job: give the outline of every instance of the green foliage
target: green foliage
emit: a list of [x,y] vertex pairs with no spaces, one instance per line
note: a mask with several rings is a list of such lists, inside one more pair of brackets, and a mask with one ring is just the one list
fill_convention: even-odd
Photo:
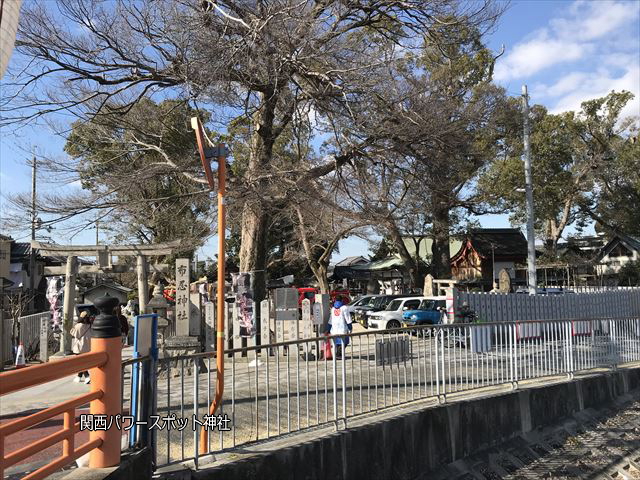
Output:
[[[592,211],[598,212],[605,221],[627,229],[638,223],[637,209],[628,208],[638,196],[638,149],[621,136],[620,113],[632,96],[629,92],[613,92],[605,97],[584,102],[580,113],[568,112],[556,115],[548,113],[544,107],[534,106],[531,110],[531,145],[535,222],[536,231],[551,248],[550,256],[554,255],[555,245],[566,227],[572,224],[580,228],[586,224]],[[523,152],[522,137],[522,116],[517,107],[517,99],[512,99],[512,123],[506,131],[501,154],[482,175],[479,181],[479,189],[484,199],[495,208],[510,211],[512,223],[521,224],[526,222],[525,194],[521,191],[524,187],[524,169],[521,157]]]
[[614,156],[601,168],[596,172],[597,177],[598,191],[595,197],[595,213],[602,224],[596,226],[599,230],[606,229],[619,231],[640,238],[640,142],[627,139],[619,139],[613,144]]
[[[103,196],[114,207],[107,223],[117,241],[133,237],[147,243],[184,239],[187,244],[197,245],[210,233],[206,218],[212,205],[202,185],[195,184],[190,177],[201,177],[202,168],[199,164],[193,131],[190,126],[190,118],[199,113],[180,101],[166,100],[160,103],[144,98],[123,115],[104,116],[87,123],[74,122],[64,150],[78,162],[82,187],[96,196]],[[182,254],[192,253],[188,247]],[[205,122],[207,117],[200,114]]]
[[640,260],[636,260],[638,261],[626,263],[624,266],[622,266],[618,274],[619,285],[624,286],[640,286]]
[[[531,139],[532,163],[532,173],[534,193],[534,209],[536,216],[536,229],[543,234],[549,220],[559,223],[565,199],[581,194],[574,184],[576,170],[580,167],[574,155],[574,145],[575,119],[572,112],[559,115],[548,114],[542,107],[534,109],[534,115]],[[483,192],[491,196],[496,206],[509,210],[512,214],[512,223],[526,223],[525,194],[521,191],[525,183],[523,163],[521,159],[522,145],[520,138],[509,137],[509,150],[506,156],[495,161],[480,180],[480,187]]]
[[381,260],[393,255],[397,254],[397,249],[391,240],[384,238],[382,238],[378,243],[372,246],[373,255],[370,256],[370,260],[373,261]]

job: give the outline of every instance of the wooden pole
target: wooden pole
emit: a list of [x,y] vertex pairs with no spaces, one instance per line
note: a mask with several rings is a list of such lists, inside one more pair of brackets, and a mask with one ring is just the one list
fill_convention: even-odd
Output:
[[[216,391],[214,399],[209,410],[210,415],[213,415],[221,403],[224,390],[224,345],[225,313],[224,309],[225,299],[225,241],[226,219],[225,211],[226,171],[226,165],[225,144],[218,144],[218,192],[217,196],[218,204],[218,255],[217,288],[216,365]],[[203,428],[201,432],[199,449],[201,454],[207,453],[208,449],[208,431]]]
[[[225,234],[226,226],[225,203],[226,181],[226,147],[223,143],[217,145],[218,181],[217,204],[218,208],[218,249],[217,296],[216,329],[216,389],[215,396],[209,410],[210,415],[214,414],[222,401],[224,389],[224,353],[225,309]],[[191,122],[192,127],[195,131],[200,156],[208,183],[212,190],[215,186],[210,165],[210,160],[205,153],[204,136],[201,121],[196,117],[192,117]],[[200,455],[208,453],[208,431],[202,427],[199,444]]]

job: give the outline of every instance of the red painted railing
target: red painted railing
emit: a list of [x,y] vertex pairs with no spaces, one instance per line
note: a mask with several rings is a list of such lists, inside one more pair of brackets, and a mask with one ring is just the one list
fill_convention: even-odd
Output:
[[[88,353],[75,356],[54,362],[29,367],[0,374],[0,397],[27,388],[35,386],[84,371],[91,370],[91,391],[85,394],[27,416],[6,423],[0,426],[0,478],[4,475],[6,469],[62,441],[62,455],[23,478],[31,480],[42,479],[90,452],[90,467],[100,468],[120,464],[120,432],[114,428],[104,431],[91,431],[89,441],[77,446],[75,434],[80,431],[80,423],[75,421],[77,408],[90,402],[90,415],[120,415],[121,383],[121,356],[122,344],[119,338],[93,338],[91,342],[92,350]],[[35,426],[63,414],[63,429],[8,453],[4,451],[6,437]]]

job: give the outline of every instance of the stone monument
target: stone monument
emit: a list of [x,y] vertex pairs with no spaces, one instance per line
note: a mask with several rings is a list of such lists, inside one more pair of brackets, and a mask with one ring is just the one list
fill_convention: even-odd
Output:
[[504,268],[499,271],[499,280],[498,291],[501,293],[509,293],[511,290],[511,285],[512,281],[509,272]]
[[[176,259],[176,286],[175,329],[176,335],[165,340],[161,354],[162,357],[168,357],[186,355],[200,352],[202,348],[199,337],[190,335],[191,302],[190,301],[190,260],[183,258],[181,259]],[[179,367],[179,362],[169,362],[171,370],[172,376],[178,376],[182,373]],[[190,375],[192,371],[193,362],[184,362],[184,369],[186,374]],[[206,371],[204,364],[200,359],[199,366],[199,371]]]
[[435,295],[434,290],[434,278],[431,274],[427,274],[424,279],[423,294],[425,296],[433,296]]

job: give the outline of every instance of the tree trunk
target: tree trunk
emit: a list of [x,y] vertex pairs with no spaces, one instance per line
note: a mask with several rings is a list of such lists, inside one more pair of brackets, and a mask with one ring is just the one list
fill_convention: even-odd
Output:
[[245,204],[242,216],[242,230],[241,243],[239,255],[240,259],[240,272],[252,272],[252,289],[254,293],[254,302],[258,303],[265,298],[266,286],[266,252],[268,215],[260,203],[254,202]]
[[396,247],[402,261],[405,272],[409,275],[411,286],[414,288],[418,286],[417,274],[418,275],[416,266],[414,264],[414,260],[409,253],[397,227],[394,223],[388,223],[388,229],[391,239]]
[[[239,255],[240,265],[240,271],[253,273],[253,282],[254,302],[258,303],[265,298],[266,288],[266,252],[269,215],[267,206],[259,199],[267,188],[267,183],[263,180],[255,185],[257,192],[249,197],[243,206],[242,219],[241,243]],[[254,177],[264,173],[272,159],[273,147],[275,142],[274,127],[274,122],[277,99],[277,95],[273,91],[262,93],[262,107],[253,115],[253,131],[251,139],[251,148],[248,167],[245,177],[249,182]],[[259,309],[255,312],[259,315]]]
[[444,201],[436,203],[433,208],[433,233],[431,273],[435,279],[447,279],[451,278],[451,274],[450,251],[449,247],[450,239],[450,222],[449,209]]
[[312,268],[313,272],[316,277],[321,293],[326,294],[330,293],[330,289],[328,277],[327,273],[328,271],[328,265],[319,265],[315,268]]
[[554,219],[550,219],[546,221],[547,227],[544,242],[546,252],[550,259],[555,259],[557,256],[557,245],[560,238],[564,229],[563,225],[558,225]]

